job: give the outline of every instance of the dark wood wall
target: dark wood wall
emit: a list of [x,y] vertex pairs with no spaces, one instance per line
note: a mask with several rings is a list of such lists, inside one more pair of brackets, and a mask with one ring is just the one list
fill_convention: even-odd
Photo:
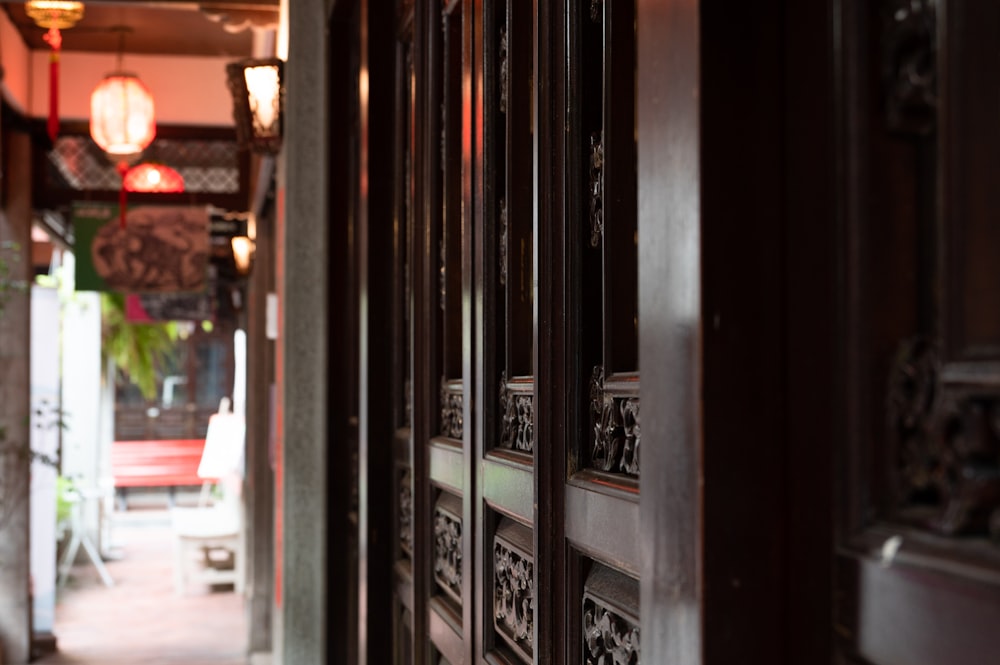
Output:
[[[593,571],[617,567],[611,578],[641,588],[642,659],[656,663],[969,662],[998,649],[985,626],[996,616],[997,448],[997,234],[992,223],[1000,93],[990,46],[1000,29],[994,9],[968,0],[799,3],[785,0],[745,3],[637,0],[633,22],[618,3],[600,36],[575,5],[395,2],[338,3],[333,28],[334,86],[349,103],[332,109],[334,177],[331,331],[339,329],[331,385],[334,428],[344,443],[331,467],[331,542],[347,533],[329,593],[339,593],[331,618],[352,627],[343,652],[349,662],[499,661],[577,663],[588,648],[578,638],[582,610],[573,600]],[[644,404],[642,478],[596,470],[584,377],[598,365],[637,403]],[[491,548],[507,525],[532,532],[534,647],[527,653],[491,627]],[[465,575],[449,601],[427,569],[436,553],[430,537],[442,499],[476,533],[459,538]],[[512,386],[535,401],[531,424],[543,448],[498,451],[492,440],[505,416],[495,406]],[[516,93],[494,117],[502,66],[531,74],[521,117]],[[615,221],[594,244],[593,154],[609,169],[597,206]],[[442,432],[437,417],[455,394],[468,430]],[[504,268],[533,284],[530,302],[520,297]],[[398,539],[402,515],[413,541],[400,549],[380,538]],[[606,153],[590,152],[591,123],[599,126]],[[533,258],[504,257],[510,237]],[[394,643],[371,639],[380,625],[393,626]],[[534,510],[521,509],[517,493],[531,492]],[[931,617],[940,609],[948,617],[937,630]]]

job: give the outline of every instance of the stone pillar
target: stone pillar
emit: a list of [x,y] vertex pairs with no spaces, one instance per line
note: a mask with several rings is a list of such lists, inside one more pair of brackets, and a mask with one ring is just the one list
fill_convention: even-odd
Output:
[[289,50],[286,71],[286,128],[283,169],[279,168],[278,243],[278,289],[282,310],[277,374],[282,398],[280,413],[283,469],[278,472],[283,506],[278,537],[283,544],[281,589],[280,650],[283,665],[312,665],[327,662],[327,588],[327,422],[328,312],[327,289],[328,227],[327,184],[328,170],[328,84],[327,3],[323,0],[297,0],[289,3]]
[[20,665],[28,662],[31,650],[30,555],[29,523],[30,507],[30,457],[24,453],[29,443],[30,387],[30,283],[31,270],[30,241],[31,212],[30,207],[31,144],[27,134],[8,132],[3,137],[3,197],[0,211],[0,253],[9,270],[6,279],[21,281],[27,287],[17,290],[5,289],[3,308],[0,318],[0,425],[5,431],[5,439],[0,444],[7,453],[0,455],[0,641],[5,665]]

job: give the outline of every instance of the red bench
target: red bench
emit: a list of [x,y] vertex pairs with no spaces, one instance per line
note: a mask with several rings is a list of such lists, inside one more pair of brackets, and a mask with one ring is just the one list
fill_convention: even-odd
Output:
[[205,439],[173,439],[161,440],[113,441],[111,449],[111,470],[119,506],[123,510],[128,488],[137,487],[166,487],[170,489],[169,500],[173,504],[175,488],[181,486],[196,486],[215,479],[199,477],[197,473],[205,443]]

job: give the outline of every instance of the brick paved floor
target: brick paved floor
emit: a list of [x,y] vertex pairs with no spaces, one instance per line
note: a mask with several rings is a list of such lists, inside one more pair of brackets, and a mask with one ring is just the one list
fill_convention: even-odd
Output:
[[108,562],[107,567],[116,585],[111,588],[104,587],[90,561],[77,564],[58,600],[55,625],[58,651],[35,662],[44,665],[245,665],[246,633],[242,597],[230,590],[194,589],[184,596],[175,596],[172,579],[172,544],[167,513],[163,511],[132,510],[116,516],[112,540],[122,559]]

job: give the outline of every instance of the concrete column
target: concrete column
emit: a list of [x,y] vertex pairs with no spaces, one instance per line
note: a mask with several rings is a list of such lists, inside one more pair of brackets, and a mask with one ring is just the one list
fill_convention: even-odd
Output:
[[[0,494],[0,641],[5,665],[20,665],[29,661],[31,647],[30,558],[29,516],[30,512],[30,457],[24,454],[29,444],[30,386],[30,290],[6,291],[0,322],[0,426],[7,432],[0,444]],[[30,243],[30,203],[31,145],[27,134],[7,133],[4,137],[3,202],[0,211],[0,243],[16,243],[16,247],[0,247],[0,252],[9,269],[7,278],[29,283],[31,272]]]
[[327,209],[328,136],[327,7],[326,0],[297,0],[289,3],[289,48],[286,72],[286,128],[283,169],[279,168],[278,240],[279,244],[278,283],[282,309],[278,375],[282,395],[281,430],[283,507],[280,537],[282,543],[281,650],[283,665],[311,665],[326,662],[327,648],[327,431],[328,306],[327,301],[328,214]]

